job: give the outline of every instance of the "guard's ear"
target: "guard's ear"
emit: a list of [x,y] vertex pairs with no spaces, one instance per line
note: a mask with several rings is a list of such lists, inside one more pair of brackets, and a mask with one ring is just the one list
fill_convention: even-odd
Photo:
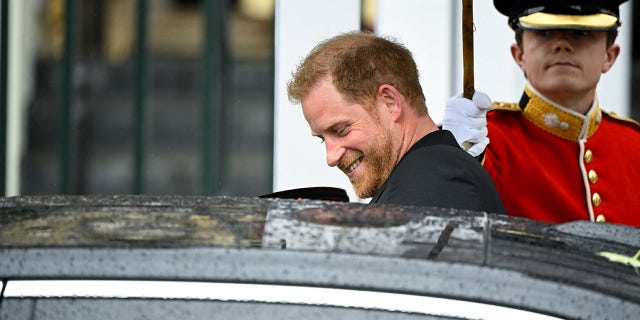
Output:
[[377,103],[381,105],[385,113],[389,114],[394,122],[401,117],[402,112],[403,104],[403,97],[400,93],[393,85],[383,84],[378,88],[376,98]]
[[526,73],[525,66],[525,59],[523,50],[518,45],[514,43],[515,44],[511,44],[510,49],[511,54],[513,58],[516,63],[524,73]]
[[605,73],[610,70],[619,55],[620,51],[620,46],[617,44],[613,44],[605,51],[604,61],[602,69],[602,73]]

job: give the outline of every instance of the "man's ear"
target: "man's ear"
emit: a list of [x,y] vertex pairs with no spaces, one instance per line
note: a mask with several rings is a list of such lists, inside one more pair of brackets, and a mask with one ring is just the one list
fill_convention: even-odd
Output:
[[378,88],[376,98],[376,104],[381,104],[384,112],[390,115],[392,120],[395,121],[401,117],[403,106],[403,97],[397,89],[391,85],[383,84]]
[[620,46],[617,44],[613,44],[606,50],[605,54],[603,66],[602,71],[602,73],[605,73],[610,70],[619,55],[620,51]]
[[523,51],[517,44],[513,43],[510,47],[510,51],[513,58],[516,63],[525,74],[526,72],[524,64],[524,59],[523,55],[524,53]]

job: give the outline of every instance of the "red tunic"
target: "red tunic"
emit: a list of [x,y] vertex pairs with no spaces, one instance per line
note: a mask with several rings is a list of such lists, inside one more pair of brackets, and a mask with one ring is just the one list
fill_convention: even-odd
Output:
[[488,129],[490,142],[486,150],[483,164],[492,177],[509,214],[538,220],[554,222],[566,222],[576,220],[586,220],[624,224],[640,227],[640,126],[632,120],[601,111],[596,101],[587,114],[583,115],[557,105],[536,94],[528,86],[520,104],[495,103],[487,115]]

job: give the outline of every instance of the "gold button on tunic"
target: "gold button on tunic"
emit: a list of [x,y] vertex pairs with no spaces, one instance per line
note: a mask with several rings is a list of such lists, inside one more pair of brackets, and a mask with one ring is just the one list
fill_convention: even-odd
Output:
[[595,184],[597,182],[598,178],[598,176],[595,170],[590,170],[588,173],[588,177],[590,182],[593,184]]
[[586,150],[584,156],[584,162],[586,163],[590,163],[593,159],[593,154],[591,150]]
[[592,201],[593,205],[597,207],[598,206],[601,204],[602,200],[599,194],[598,193],[594,193],[592,196]]

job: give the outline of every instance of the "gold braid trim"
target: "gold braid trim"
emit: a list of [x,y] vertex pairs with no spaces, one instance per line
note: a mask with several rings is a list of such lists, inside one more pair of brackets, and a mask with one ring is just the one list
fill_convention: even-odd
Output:
[[517,103],[497,102],[493,102],[492,105],[491,110],[497,110],[516,111],[522,111]]
[[614,112],[604,111],[602,112],[613,118],[617,120],[633,124],[636,129],[640,130],[640,123],[635,120],[634,119],[622,116],[619,115]]

